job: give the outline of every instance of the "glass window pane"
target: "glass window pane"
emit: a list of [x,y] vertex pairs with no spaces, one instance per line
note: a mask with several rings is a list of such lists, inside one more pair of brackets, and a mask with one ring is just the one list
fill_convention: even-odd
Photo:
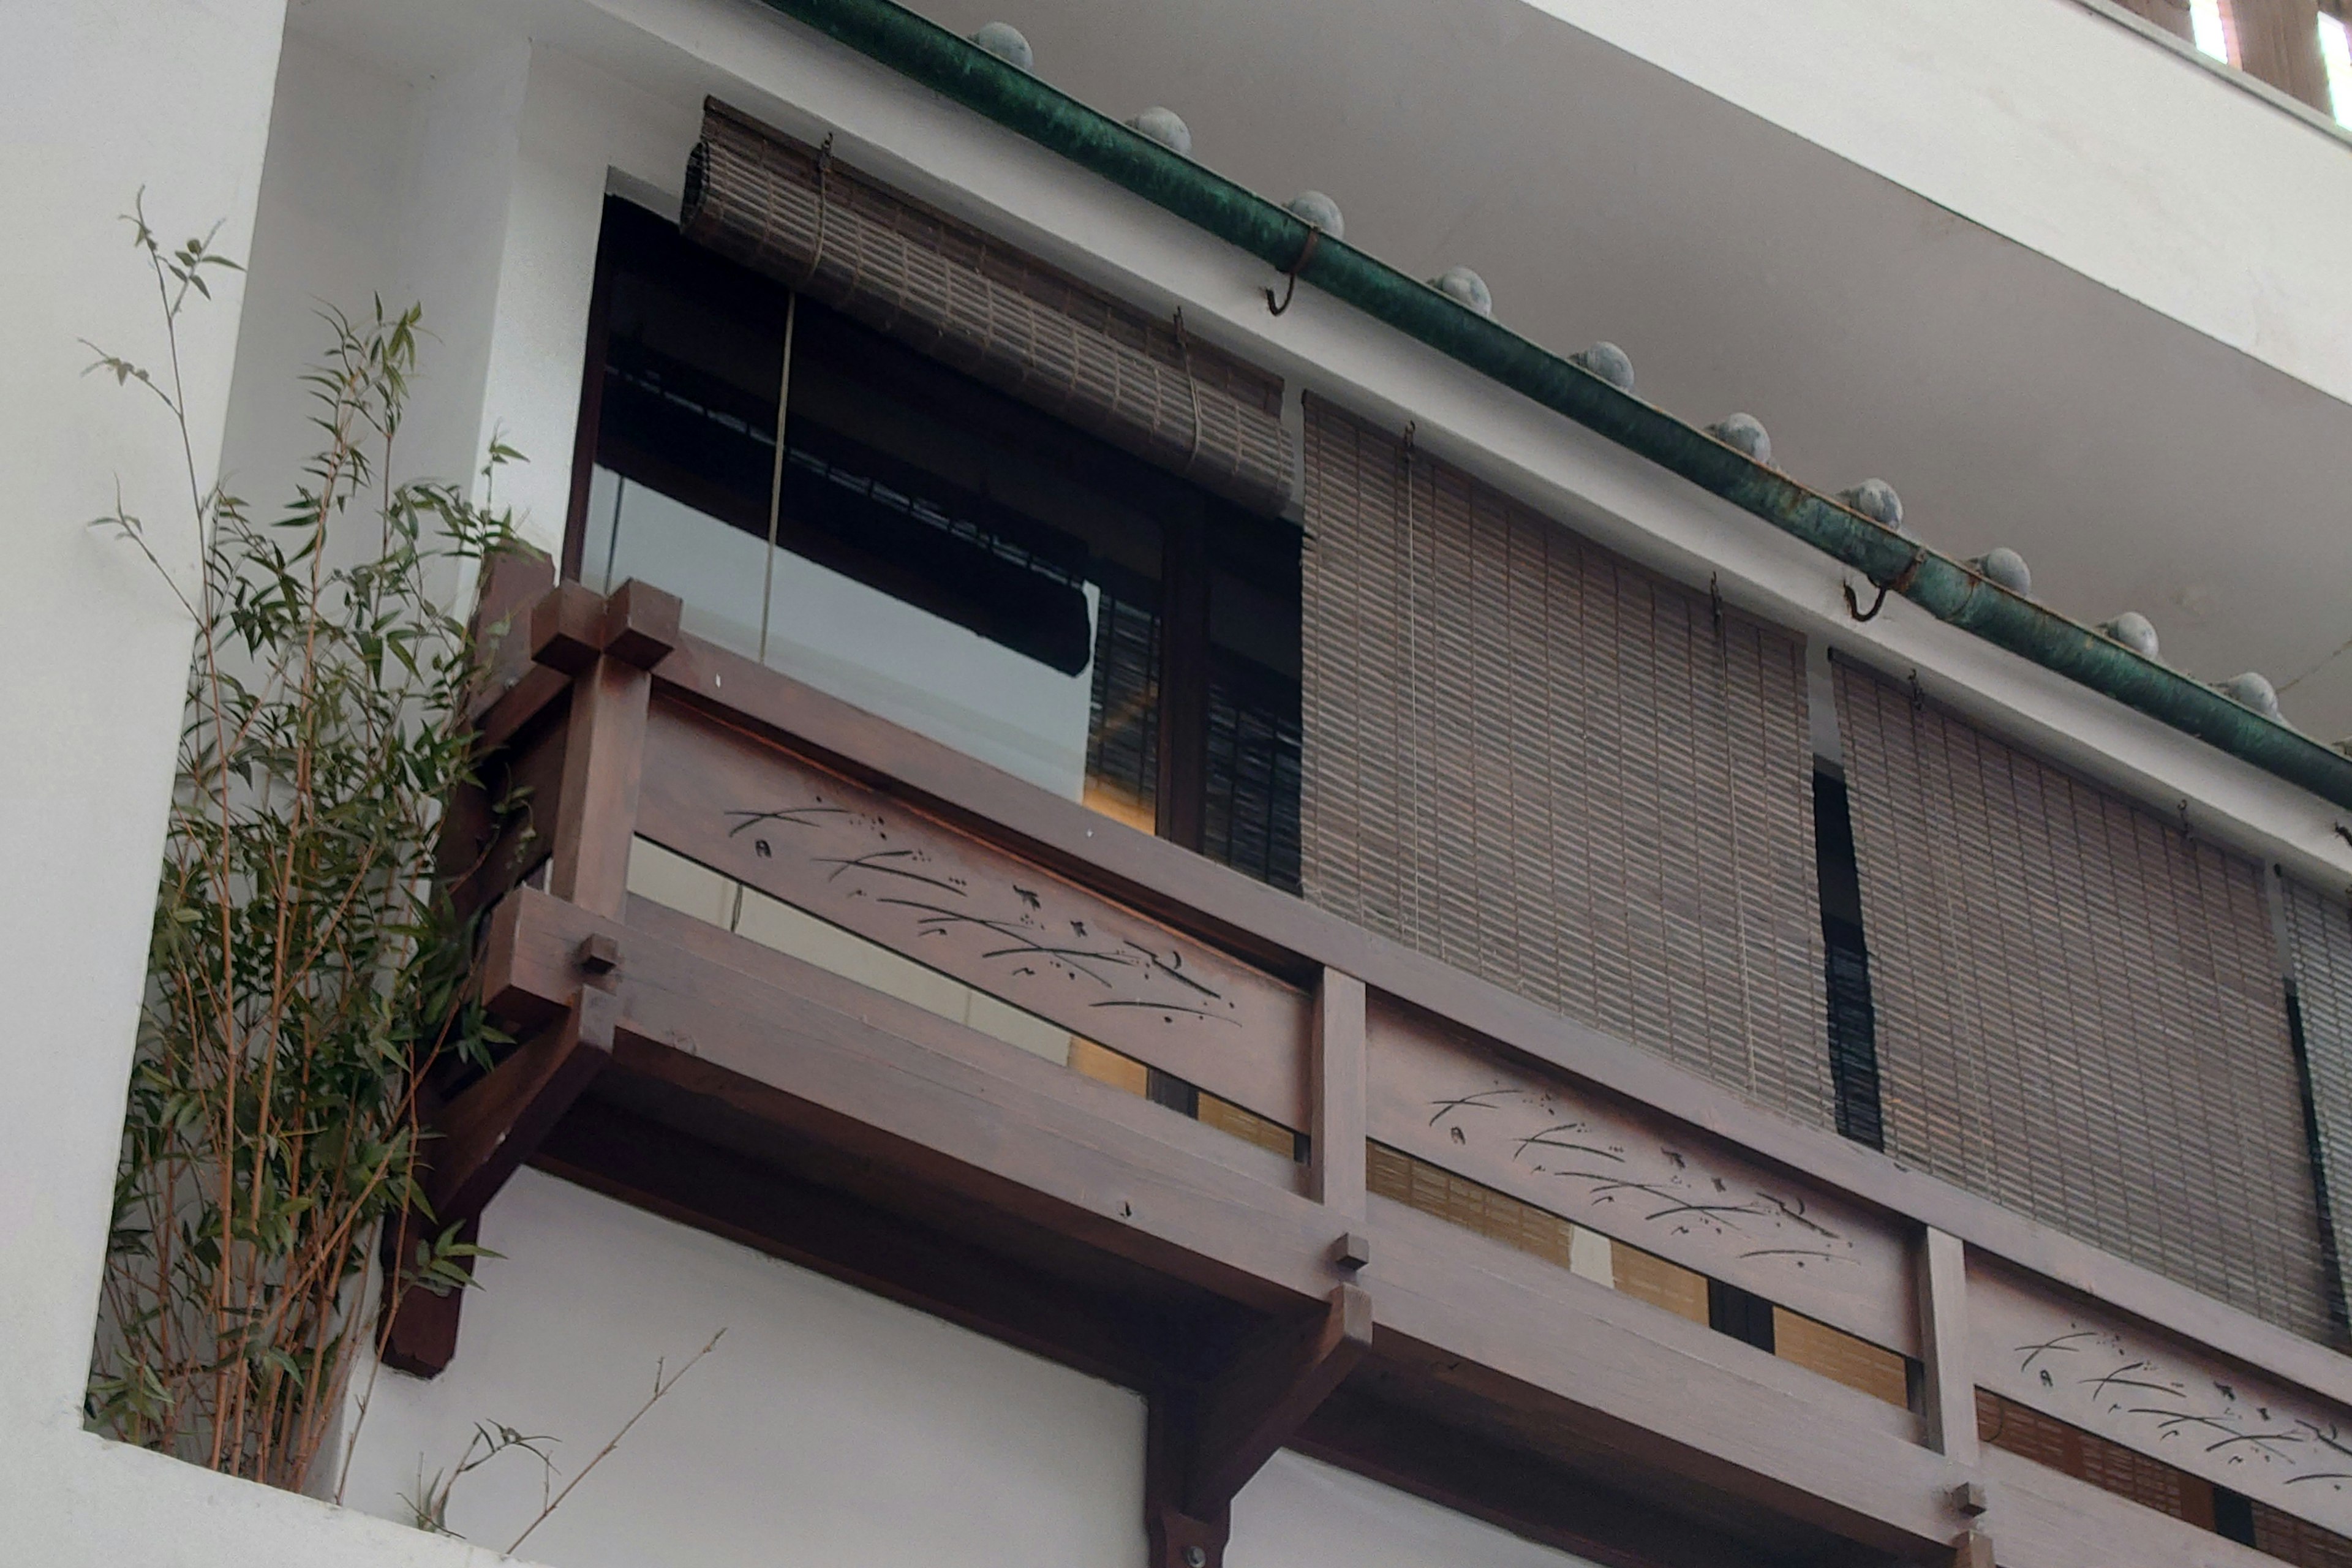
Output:
[[1132,751],[1141,728],[1156,729],[1156,679],[1150,665],[1162,528],[1126,458],[834,313],[803,300],[796,314],[787,441],[767,662],[820,688],[1071,799],[1095,799],[1088,767],[1103,751],[1097,720],[1108,700]]
[[[635,577],[679,595],[688,630],[1148,833],[1163,816],[1163,769],[1201,811],[1207,852],[1253,875],[1295,889],[1298,868],[1298,541],[1295,529],[1250,516],[1016,398],[684,241],[667,222],[616,200],[607,205],[604,348],[594,458],[581,530],[581,580],[603,592]],[[1190,701],[1171,719],[1161,689],[1171,661],[1186,671]],[[1167,588],[1171,551],[1187,562],[1178,599]],[[780,451],[778,399],[790,403]]]

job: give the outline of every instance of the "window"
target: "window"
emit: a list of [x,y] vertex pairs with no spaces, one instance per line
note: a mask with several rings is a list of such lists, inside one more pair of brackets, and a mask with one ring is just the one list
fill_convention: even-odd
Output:
[[1291,525],[1249,513],[887,337],[688,243],[664,220],[615,198],[606,205],[566,571],[600,591],[636,576],[680,595],[688,629],[1009,773],[1293,891],[1298,887],[1300,537]]
[[1868,952],[1864,938],[1858,865],[1848,792],[1843,780],[1827,772],[1817,772],[1813,780],[1817,880],[1824,942],[1830,1059],[1837,1130],[1843,1136],[1881,1150],[1885,1144]]

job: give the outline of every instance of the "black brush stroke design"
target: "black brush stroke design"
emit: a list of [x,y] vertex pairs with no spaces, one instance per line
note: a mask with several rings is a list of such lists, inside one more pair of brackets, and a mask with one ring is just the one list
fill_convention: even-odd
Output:
[[1586,1153],[1623,1163],[1623,1155],[1602,1147],[1555,1138],[1554,1133],[1581,1131],[1587,1124],[1578,1121],[1559,1123],[1518,1140],[1514,1152],[1514,1158],[1522,1158],[1529,1147],[1542,1147]]
[[746,810],[729,810],[723,815],[740,820],[729,831],[729,837],[732,837],[759,824],[772,821],[792,826],[813,826],[817,825],[803,819],[810,816],[834,815],[855,816],[847,808],[814,805],[764,811]]
[[1109,999],[1092,1002],[1088,1005],[1094,1008],[1125,1008],[1150,1010],[1171,1014],[1184,1014],[1238,1028],[1239,1023],[1232,1018],[1188,1005],[1137,999]]
[[872,851],[857,857],[812,857],[811,864],[834,866],[835,869],[826,878],[829,884],[848,870],[865,870],[899,878],[937,888],[960,897],[969,896],[965,888],[949,880],[879,862],[898,858],[923,858],[923,851],[901,848]]
[[1502,1109],[1501,1105],[1486,1103],[1492,1097],[1515,1095],[1517,1091],[1509,1089],[1496,1089],[1477,1092],[1467,1096],[1430,1102],[1437,1108],[1427,1124],[1433,1128],[1445,1116],[1454,1110],[1466,1109],[1495,1110]]
[[2014,1347],[2015,1352],[2024,1356],[2020,1367],[2021,1373],[2032,1369],[2034,1362],[2044,1352],[2079,1353],[2082,1347],[2064,1342],[2070,1340],[2098,1337],[2091,1331],[2075,1331],[2042,1342]]

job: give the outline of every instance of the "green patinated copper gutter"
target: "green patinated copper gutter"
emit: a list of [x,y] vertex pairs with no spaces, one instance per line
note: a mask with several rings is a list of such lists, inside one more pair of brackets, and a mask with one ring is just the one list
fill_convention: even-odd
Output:
[[[2205,685],[1980,578],[1966,567],[1822,496],[1352,247],[1325,237],[1306,257],[1299,279],[1786,531],[1936,616],[2352,810],[2352,759],[2252,711]],[[1282,271],[1300,261],[1310,229],[1291,213],[1158,144],[888,0],[764,0],[768,5],[1180,216]]]

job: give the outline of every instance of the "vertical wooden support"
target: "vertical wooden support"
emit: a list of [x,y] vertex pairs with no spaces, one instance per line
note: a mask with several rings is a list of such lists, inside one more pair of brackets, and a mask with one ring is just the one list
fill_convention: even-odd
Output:
[[[624,911],[654,668],[678,642],[681,605],[676,596],[632,580],[605,600],[574,583],[561,584],[533,605],[529,629],[530,661],[572,676],[572,688],[556,808],[550,891],[601,915],[616,918]],[[565,1017],[550,1032],[526,1043],[434,1117],[422,1181],[430,1209],[403,1213],[386,1226],[383,1358],[388,1365],[428,1378],[445,1368],[456,1351],[462,1292],[402,1289],[397,1281],[425,1239],[455,1223],[466,1242],[477,1239],[480,1211],[600,1069],[610,1052],[617,1005],[610,991],[617,951],[582,952],[583,989]]]
[[1323,1310],[1294,1320],[1270,1322],[1235,1351],[1217,1374],[1197,1385],[1162,1389],[1150,1401],[1147,1438],[1145,1504],[1150,1568],[1220,1568],[1229,1531],[1232,1500],[1360,1363],[1370,1344],[1374,1326],[1370,1297],[1355,1284],[1335,1288]]
[[558,806],[549,887],[552,894],[604,916],[618,917],[624,909],[628,862],[643,765],[643,747],[650,700],[652,668],[677,644],[681,605],[676,597],[632,580],[611,595],[592,634],[583,624],[585,606],[562,594],[542,601],[532,628],[535,658],[572,671],[574,683]]
[[1979,1461],[1975,1389],[1969,1367],[1966,1303],[1966,1247],[1958,1237],[1929,1227],[1921,1237],[1914,1259],[1925,1377],[1924,1434],[1927,1444],[1956,1463],[1972,1467]]
[[1335,970],[1324,969],[1318,990],[1310,1049],[1310,1180],[1313,1197],[1331,1210],[1333,1218],[1352,1226],[1365,1216],[1366,1149],[1366,988],[1361,981]]
[[2227,10],[2237,51],[2237,64],[2247,72],[2325,113],[2330,112],[2330,93],[2318,37],[2319,0],[2229,0]]

